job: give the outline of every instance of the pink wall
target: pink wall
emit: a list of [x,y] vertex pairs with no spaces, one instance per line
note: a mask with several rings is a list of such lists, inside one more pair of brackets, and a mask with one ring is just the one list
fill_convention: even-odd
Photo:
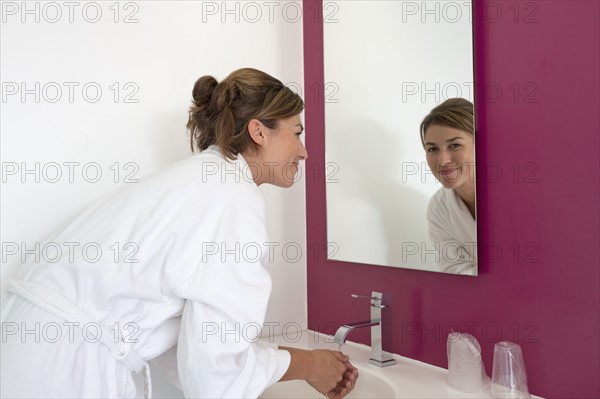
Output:
[[[599,110],[599,1],[502,2],[482,0],[475,5],[475,81],[489,92],[476,91],[479,246],[479,276],[474,278],[348,263],[325,261],[326,219],[324,168],[324,105],[314,94],[315,81],[323,88],[322,24],[315,16],[321,2],[304,1],[304,31],[307,146],[310,156],[307,162],[307,235],[311,255],[308,260],[308,328],[330,333],[342,323],[368,318],[368,304],[350,298],[350,293],[389,292],[394,295],[395,353],[447,368],[446,339],[449,330],[471,332],[480,342],[487,371],[491,375],[494,342],[507,339],[522,345],[528,370],[529,386],[532,393],[550,398],[587,398],[600,396],[599,293]],[[496,100],[493,88],[501,87],[502,95]],[[364,79],[378,79],[365,71]],[[367,335],[355,335],[366,344]],[[502,16],[496,20],[496,9],[501,8]],[[520,12],[515,22],[515,6]]]

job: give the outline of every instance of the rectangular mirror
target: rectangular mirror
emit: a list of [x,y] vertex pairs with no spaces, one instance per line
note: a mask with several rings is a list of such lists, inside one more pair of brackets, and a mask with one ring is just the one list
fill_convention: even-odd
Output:
[[[477,276],[474,121],[472,104],[474,97],[472,6],[470,1],[389,1],[345,1],[323,2],[324,40],[326,171],[328,175],[326,188],[328,241],[334,245],[328,259],[368,264]],[[431,112],[430,120],[422,141],[421,124]],[[335,170],[335,179],[331,179],[331,170]]]

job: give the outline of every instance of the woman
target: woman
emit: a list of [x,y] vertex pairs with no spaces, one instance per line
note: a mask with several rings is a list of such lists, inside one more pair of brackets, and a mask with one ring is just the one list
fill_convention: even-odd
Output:
[[437,180],[443,185],[430,200],[427,211],[430,238],[438,252],[438,260],[441,271],[451,273],[477,275],[475,175],[474,128],[473,103],[461,98],[447,100],[435,108],[424,118],[420,128],[422,144],[426,152],[427,163]]
[[[265,225],[265,205],[257,186],[267,183],[282,187],[291,187],[300,162],[308,157],[300,138],[303,129],[299,115],[303,109],[303,100],[278,80],[261,71],[248,68],[235,71],[219,84],[212,76],[203,76],[195,83],[188,124],[192,148],[199,148],[200,152],[96,202],[49,242],[67,243],[76,248],[90,243],[104,251],[101,257],[77,250],[48,264],[30,262],[22,267],[16,279],[9,283],[9,295],[2,308],[2,397],[140,397],[143,384],[145,397],[152,396],[148,362],[161,356],[162,363],[175,363],[179,383],[186,397],[256,397],[277,380],[304,379],[328,397],[344,397],[353,387],[358,374],[347,357],[336,351],[311,351],[263,346],[257,340],[264,318],[271,287],[271,280],[263,265],[268,252]],[[143,383],[135,383],[142,370]]]

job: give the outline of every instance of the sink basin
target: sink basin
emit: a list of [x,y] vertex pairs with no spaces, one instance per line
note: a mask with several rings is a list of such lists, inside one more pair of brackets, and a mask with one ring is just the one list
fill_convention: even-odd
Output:
[[[372,371],[358,365],[354,364],[359,370],[359,378],[353,391],[346,398],[393,398],[397,397],[394,387],[389,383],[378,376]],[[273,398],[321,398],[325,397],[304,381],[295,380],[276,383],[266,390],[260,397],[264,399]]]
[[[411,359],[395,355],[396,364],[388,367],[381,368],[368,363],[371,351],[369,346],[347,341],[345,345],[341,348],[342,352],[349,356],[352,363],[359,371],[359,378],[354,389],[347,397],[360,399],[381,398],[399,398],[413,399],[417,398],[430,399],[450,398],[461,399],[471,398],[475,399],[492,398],[487,392],[467,393],[452,389],[447,383],[447,370]],[[338,350],[338,346],[331,337],[305,329],[300,336],[291,337],[279,336],[269,337],[269,342],[282,346],[289,346],[307,349],[323,349]],[[321,398],[325,397],[302,380],[275,383],[264,392],[260,397],[265,399],[270,398]],[[539,397],[531,395],[531,399],[539,399]]]
[[[491,398],[489,394],[484,392],[476,393],[467,393],[451,389],[447,383],[447,370],[434,366],[396,355],[397,365],[381,368],[368,363],[370,355],[370,347],[348,341],[341,350],[350,357],[352,363],[359,371],[359,378],[354,389],[346,398],[366,399],[375,398],[437,399],[446,398],[463,399],[470,398],[474,399]],[[332,337],[306,330],[303,330],[300,335],[294,337],[276,336],[264,338],[265,342],[282,346],[289,346],[307,349],[323,349],[338,350],[338,346],[333,342]],[[259,397],[264,399],[273,398],[283,399],[290,398],[321,398],[325,397],[304,381],[296,380],[273,384]],[[183,393],[169,384],[159,368],[153,370],[153,398],[183,398]],[[531,399],[541,399],[533,394]]]

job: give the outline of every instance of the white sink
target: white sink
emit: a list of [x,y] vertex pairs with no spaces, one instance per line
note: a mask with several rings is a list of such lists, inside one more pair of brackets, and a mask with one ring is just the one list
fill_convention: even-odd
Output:
[[[463,398],[491,398],[488,392],[468,393],[455,390],[449,387],[447,383],[448,370],[394,354],[397,364],[383,368],[367,363],[370,356],[370,347],[348,341],[342,348],[343,353],[349,356],[352,363],[359,371],[359,377],[354,390],[346,397],[363,399],[378,398]],[[282,346],[294,347],[308,349],[324,349],[337,350],[338,347],[329,336],[304,330],[300,337],[296,336],[287,339],[283,336],[274,336],[263,340]],[[260,398],[276,398],[280,399],[293,398],[323,398],[324,396],[303,381],[289,381],[274,384],[264,392]],[[531,395],[531,399],[539,399],[539,397]]]
[[[350,342],[342,348],[342,352],[349,356],[352,364],[359,369],[359,378],[353,391],[346,397],[355,399],[388,398],[433,398],[437,399],[446,398],[491,398],[487,392],[483,392],[472,394],[454,390],[447,385],[447,370],[445,369],[400,356],[394,354],[397,364],[382,368],[369,364],[370,347]],[[310,331],[303,330],[299,336],[295,336],[288,339],[284,336],[264,337],[265,341],[284,346],[308,349],[324,349],[337,350],[338,346],[334,343],[331,337]],[[274,384],[259,397],[264,399],[273,398],[283,399],[290,398],[325,398],[304,381],[288,381]],[[154,369],[153,374],[153,398],[183,398],[183,393],[169,384],[160,369]],[[532,395],[531,399],[541,399]]]
[[[363,399],[374,398],[395,398],[398,396],[393,386],[388,382],[376,375],[373,371],[360,367],[360,365],[354,364],[359,370],[359,382],[351,393],[346,398],[359,398]],[[259,397],[263,399],[276,398],[300,398],[304,399],[317,398],[323,399],[324,395],[321,394],[304,381],[292,381],[280,382],[273,385]]]

